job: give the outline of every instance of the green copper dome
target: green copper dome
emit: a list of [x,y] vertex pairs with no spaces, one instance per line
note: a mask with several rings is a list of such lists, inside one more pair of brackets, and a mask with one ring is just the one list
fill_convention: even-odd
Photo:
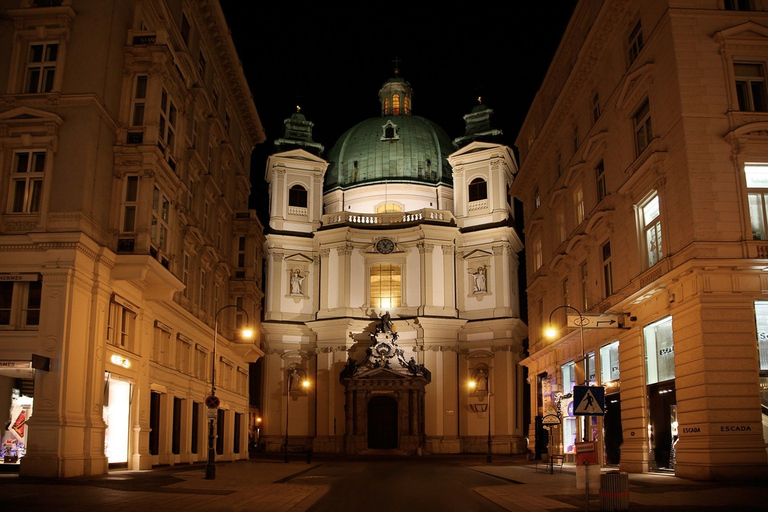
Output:
[[411,115],[413,91],[408,83],[400,77],[395,77],[386,82],[379,92],[382,108],[382,117],[368,119],[356,125],[343,134],[332,148],[328,156],[329,165],[325,180],[325,190],[345,189],[378,182],[415,182],[427,184],[452,184],[452,172],[446,157],[452,152],[450,139],[443,129],[427,119]]

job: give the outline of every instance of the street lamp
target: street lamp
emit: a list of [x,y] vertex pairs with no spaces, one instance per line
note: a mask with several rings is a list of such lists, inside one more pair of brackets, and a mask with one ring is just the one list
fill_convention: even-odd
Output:
[[478,385],[478,379],[485,379],[486,391],[488,398],[488,404],[470,404],[470,409],[474,412],[487,412],[488,418],[487,447],[487,463],[492,463],[492,447],[491,424],[491,415],[490,406],[491,398],[490,387],[489,372],[482,368],[480,368],[473,373],[473,380],[469,381],[469,386],[473,391],[477,389]]
[[288,369],[286,377],[287,384],[286,387],[286,421],[285,426],[284,451],[284,462],[289,463],[288,448],[289,439],[288,435],[289,425],[289,404],[293,381],[299,380],[304,391],[308,389],[310,384],[305,371],[297,367],[293,366]]
[[[214,319],[214,332],[212,358],[211,367],[211,395],[206,399],[206,403],[210,409],[218,409],[219,400],[216,396],[215,378],[216,360],[216,355],[218,328],[218,316],[224,310],[230,308],[235,308],[240,310],[245,314],[246,320],[245,326],[241,330],[242,339],[252,339],[254,334],[253,330],[249,326],[249,316],[246,310],[240,306],[236,305],[227,305],[220,308],[216,313]],[[209,421],[208,450],[208,455],[205,474],[205,478],[210,480],[215,479],[216,468],[215,467],[215,416],[210,416]]]
[[[584,336],[584,326],[587,321],[580,311],[574,307],[569,305],[563,305],[557,307],[550,312],[548,325],[545,330],[545,336],[549,339],[554,339],[557,335],[557,331],[552,322],[553,315],[558,309],[568,308],[573,310],[579,317],[578,325],[580,330],[581,354],[584,368],[583,369],[583,377],[581,381],[581,385],[587,386],[588,376],[588,360],[585,353]],[[584,425],[582,428],[583,441],[587,441],[587,429]]]

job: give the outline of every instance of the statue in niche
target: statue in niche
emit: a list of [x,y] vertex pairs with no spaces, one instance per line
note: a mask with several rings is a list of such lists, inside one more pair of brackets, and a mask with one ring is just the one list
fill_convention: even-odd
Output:
[[293,270],[290,280],[291,295],[303,295],[302,290],[302,284],[305,277],[300,275],[300,269]]
[[479,266],[475,272],[471,274],[474,280],[474,294],[487,292],[487,285],[486,266]]

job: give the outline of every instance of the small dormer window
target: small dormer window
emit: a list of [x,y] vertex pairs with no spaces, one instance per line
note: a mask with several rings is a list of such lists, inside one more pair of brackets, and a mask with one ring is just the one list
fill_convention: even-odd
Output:
[[389,121],[381,128],[383,129],[382,136],[382,140],[398,140],[399,138],[397,125]]

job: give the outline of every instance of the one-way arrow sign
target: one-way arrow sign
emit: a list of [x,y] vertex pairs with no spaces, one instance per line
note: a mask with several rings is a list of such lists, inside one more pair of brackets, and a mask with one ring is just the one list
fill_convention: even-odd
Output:
[[606,328],[617,328],[621,327],[618,315],[596,315],[582,314],[581,316],[577,315],[567,314],[567,323],[569,327],[575,327],[573,328],[584,327],[585,329]]

